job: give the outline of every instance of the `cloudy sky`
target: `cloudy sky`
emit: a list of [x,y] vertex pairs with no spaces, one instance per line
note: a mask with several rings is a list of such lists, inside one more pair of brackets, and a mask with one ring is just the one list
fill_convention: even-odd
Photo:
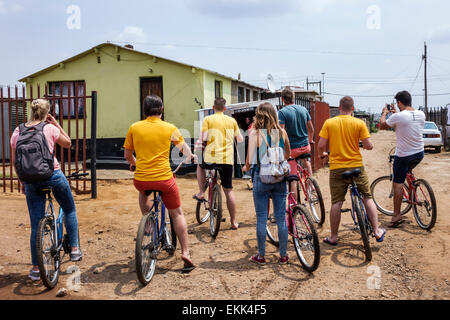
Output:
[[374,112],[379,110],[385,102],[390,102],[397,91],[410,90],[414,95],[414,107],[423,106],[423,67],[421,63],[425,40],[428,45],[429,106],[440,106],[450,102],[450,2],[443,0],[269,0],[131,0],[118,2],[109,0],[0,0],[0,34],[2,41],[0,52],[0,85],[15,84],[18,79],[104,42],[131,43],[139,50],[213,70],[236,78],[240,72],[243,80],[266,88],[266,76],[271,73],[279,86],[287,84],[305,86],[306,78],[321,80],[324,72],[326,100],[335,106],[342,95],[354,95],[357,107]]

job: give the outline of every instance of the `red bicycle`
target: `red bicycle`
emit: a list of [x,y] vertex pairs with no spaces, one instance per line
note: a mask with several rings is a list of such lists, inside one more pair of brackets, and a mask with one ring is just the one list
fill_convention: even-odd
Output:
[[[320,247],[318,235],[314,225],[314,223],[307,209],[303,205],[299,205],[295,199],[294,193],[290,192],[288,196],[288,207],[286,211],[286,217],[289,235],[292,237],[296,253],[304,269],[309,272],[313,272],[318,268],[320,261]],[[278,229],[273,210],[272,200],[269,198],[268,211],[268,219],[266,228],[266,232],[271,243],[279,247],[278,233]]]
[[[415,219],[421,228],[427,230],[431,230],[435,225],[437,217],[437,208],[435,196],[430,184],[425,179],[416,179],[412,171],[417,166],[418,162],[411,162],[406,181],[403,187],[403,197],[401,209],[401,214],[405,216],[412,208]],[[384,176],[377,179],[371,184],[371,192],[376,206],[379,211],[389,216],[393,216],[393,200],[394,196],[392,166],[395,156],[390,152],[389,159],[391,174],[390,176]]]
[[[301,204],[307,203],[307,206],[310,210],[312,217],[317,224],[322,225],[325,221],[325,207],[321,191],[318,183],[316,179],[310,175],[308,171],[301,165],[301,161],[304,160],[309,161],[312,155],[308,153],[300,156],[295,159],[297,163],[298,171],[298,176],[290,176],[288,179],[289,182],[293,181],[297,181],[297,202]],[[300,193],[300,187],[303,190]]]

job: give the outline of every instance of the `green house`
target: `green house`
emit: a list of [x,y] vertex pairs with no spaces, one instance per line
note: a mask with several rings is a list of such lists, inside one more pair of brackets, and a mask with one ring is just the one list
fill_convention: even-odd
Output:
[[[200,126],[195,126],[195,121],[198,120],[195,110],[211,107],[216,96],[221,96],[231,103],[232,97],[232,83],[238,80],[205,69],[159,57],[146,53],[134,50],[131,45],[121,46],[110,43],[104,43],[54,65],[18,80],[26,83],[27,88],[48,85],[55,95],[73,95],[76,89],[81,95],[80,88],[86,87],[85,94],[90,95],[91,91],[96,91],[98,96],[98,117],[97,134],[99,155],[123,155],[121,148],[128,129],[131,124],[142,119],[142,102],[144,97],[150,94],[160,95],[164,102],[164,120],[172,123],[182,130],[183,134],[188,141],[192,141],[198,133],[194,132]],[[86,110],[88,119],[90,114],[90,103],[87,103]],[[90,129],[88,125],[87,137],[90,138]]]

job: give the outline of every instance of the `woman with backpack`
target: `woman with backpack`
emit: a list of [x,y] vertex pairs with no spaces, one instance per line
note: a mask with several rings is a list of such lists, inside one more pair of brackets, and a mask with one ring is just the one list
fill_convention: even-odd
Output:
[[250,160],[252,165],[253,187],[253,196],[257,220],[257,225],[256,229],[258,246],[258,254],[251,257],[250,261],[254,262],[260,265],[266,264],[265,255],[266,231],[269,198],[271,197],[273,202],[274,213],[278,228],[279,245],[280,255],[279,264],[286,264],[289,260],[287,252],[288,233],[286,219],[286,208],[287,186],[284,179],[285,175],[289,173],[289,166],[287,162],[290,154],[290,146],[287,134],[279,125],[277,113],[271,103],[264,103],[258,106],[254,120],[254,125],[249,137],[248,154],[247,162],[243,170],[250,171]]
[[30,121],[17,127],[11,137],[10,143],[12,148],[11,157],[11,163],[14,163],[16,172],[22,184],[22,191],[26,196],[31,225],[31,233],[30,242],[32,262],[33,267],[28,277],[34,281],[40,280],[36,251],[36,235],[39,222],[45,215],[45,194],[39,191],[43,187],[52,187],[54,196],[65,213],[65,224],[70,240],[71,249],[70,258],[73,262],[80,261],[83,255],[79,247],[77,214],[70,186],[60,167],[54,152],[56,143],[65,148],[71,148],[71,139],[54,118],[49,114],[50,106],[49,102],[43,98],[31,102],[31,114]]

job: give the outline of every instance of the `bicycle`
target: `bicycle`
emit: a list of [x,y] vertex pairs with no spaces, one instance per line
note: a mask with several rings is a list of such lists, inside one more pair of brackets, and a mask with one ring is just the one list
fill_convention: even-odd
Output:
[[[37,231],[36,242],[37,259],[40,275],[44,285],[49,289],[53,289],[57,284],[59,279],[61,262],[66,254],[70,254],[71,250],[68,234],[64,234],[64,212],[60,206],[58,216],[56,215],[53,203],[53,187],[43,187],[38,190],[46,195],[46,208],[45,215],[39,222]],[[65,178],[70,179],[77,179],[90,175],[87,173],[80,174],[77,172]],[[61,251],[63,251],[63,255],[61,257]],[[78,239],[80,240],[78,232]]]
[[221,186],[218,182],[218,167],[211,170],[207,170],[207,174],[205,184],[205,192],[208,196],[207,198],[201,201],[197,200],[196,213],[196,219],[199,225],[204,224],[209,218],[210,222],[210,235],[214,238],[216,238],[219,232],[220,228],[220,224],[226,220],[222,218],[223,209],[222,211],[222,199]]
[[[318,267],[320,262],[320,247],[318,235],[312,219],[305,206],[297,204],[293,191],[288,194],[288,206],[286,210],[286,217],[289,234],[292,238],[296,253],[304,269],[312,274]],[[271,211],[270,199],[269,198],[268,211],[268,222],[266,228],[266,232],[271,243],[278,247],[279,245],[278,235],[275,228],[277,225],[274,215]]]
[[296,185],[297,187],[297,199],[298,203],[303,204],[301,197],[300,186],[304,196],[304,201],[308,203],[308,206],[312,214],[313,220],[321,226],[325,221],[325,207],[321,191],[318,183],[316,179],[310,175],[308,171],[301,164],[301,160],[310,159],[312,155],[308,153],[300,156],[295,159],[297,163],[298,171],[298,176],[292,176],[288,178],[289,182],[293,181],[297,181]]
[[345,172],[341,175],[345,179],[352,179],[352,183],[349,188],[351,193],[351,199],[352,205],[351,209],[344,209],[340,212],[351,212],[352,218],[356,227],[361,235],[363,243],[365,255],[367,261],[372,261],[372,251],[370,245],[370,236],[375,237],[374,233],[363,202],[363,198],[359,192],[358,188],[354,179],[361,174],[361,169],[354,169]]
[[[416,179],[412,171],[417,166],[420,161],[412,161],[409,166],[406,181],[403,185],[403,197],[400,211],[401,215],[405,215],[412,210],[416,221],[421,229],[430,231],[434,226],[437,218],[437,206],[435,196],[430,184],[425,179]],[[394,196],[393,183],[393,162],[395,158],[391,151],[389,157],[390,175],[377,178],[371,185],[370,189],[377,209],[384,214],[389,216],[393,216],[393,200]]]
[[[139,280],[145,287],[152,279],[156,268],[156,264],[159,254],[164,250],[171,256],[175,253],[177,242],[176,234],[173,225],[172,218],[166,214],[166,209],[162,199],[161,191],[156,190],[148,190],[143,193],[148,196],[153,195],[153,204],[148,213],[143,216],[140,221],[136,238],[135,259],[136,272]],[[173,172],[175,175],[184,163],[183,160]]]

